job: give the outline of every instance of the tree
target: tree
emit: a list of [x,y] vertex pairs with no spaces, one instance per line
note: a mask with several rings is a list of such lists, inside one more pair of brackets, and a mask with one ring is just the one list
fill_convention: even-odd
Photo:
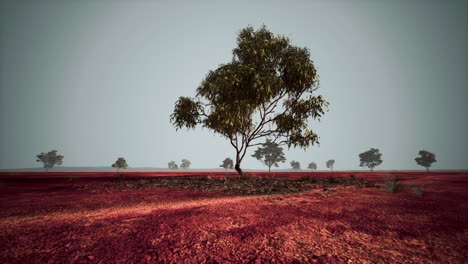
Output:
[[114,164],[112,164],[112,165],[113,168],[117,168],[118,172],[121,168],[126,169],[128,167],[127,163],[125,159],[126,158],[121,157],[120,156]]
[[420,157],[415,158],[416,163],[421,166],[425,167],[429,175],[429,168],[431,167],[432,163],[436,162],[435,155],[435,154],[425,150],[420,150],[419,153]]
[[300,162],[296,161],[292,161],[290,162],[292,169],[296,170],[300,170],[301,169],[300,166]]
[[52,150],[52,151],[45,153],[43,152],[35,157],[37,157],[37,162],[43,162],[43,165],[46,170],[47,172],[49,168],[53,168],[56,165],[61,165],[63,161],[64,156],[60,155],[57,155],[57,150]]
[[168,168],[171,169],[178,169],[178,166],[174,161],[170,161],[168,164]]
[[317,170],[317,166],[315,162],[311,162],[310,164],[309,162],[308,169],[314,170]]
[[190,161],[186,159],[182,159],[182,162],[180,166],[182,169],[189,169],[189,168],[191,164],[191,163]]
[[249,147],[262,144],[255,141],[264,137],[273,138],[273,143],[295,147],[299,146],[304,149],[319,142],[318,137],[308,126],[308,122],[312,119],[320,119],[328,105],[321,95],[316,96],[312,93],[317,90],[319,86],[318,74],[310,57],[310,52],[306,47],[302,48],[291,45],[289,39],[283,36],[275,36],[263,26],[255,32],[251,26],[241,30],[237,38],[237,46],[233,51],[232,61],[221,65],[215,71],[209,71],[205,78],[197,89],[196,97],[192,98],[182,96],[176,101],[174,110],[170,117],[172,124],[178,129],[185,127],[190,130],[198,125],[209,129],[221,135],[227,139],[236,151],[235,168],[238,173],[242,175],[241,163]]
[[233,160],[229,158],[227,158],[222,162],[223,163],[219,166],[225,169],[225,173],[227,169],[233,169]]
[[333,168],[335,161],[336,160],[328,160],[326,163],[326,167],[331,169],[333,172]]
[[374,168],[382,163],[382,159],[381,158],[382,154],[380,152],[379,154],[379,149],[377,149],[371,148],[371,149],[365,152],[359,154],[360,161],[360,165],[361,167],[365,166],[369,168],[372,173]]
[[252,156],[259,160],[263,163],[269,168],[269,172],[271,171],[271,167],[273,166],[278,167],[278,162],[285,162],[286,158],[284,157],[283,148],[278,146],[280,145],[276,143],[274,143],[269,139],[267,139],[265,143],[262,144],[262,147],[258,147],[258,148]]

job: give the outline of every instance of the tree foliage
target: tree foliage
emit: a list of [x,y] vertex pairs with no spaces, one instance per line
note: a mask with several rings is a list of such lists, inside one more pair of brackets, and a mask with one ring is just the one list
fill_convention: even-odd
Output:
[[190,161],[186,159],[182,159],[182,162],[180,166],[182,169],[189,169],[189,168],[191,164],[191,163]]
[[335,160],[331,159],[332,160],[328,160],[326,163],[326,167],[331,169],[333,172],[333,165],[334,167]]
[[376,149],[372,148],[369,150],[359,154],[360,161],[360,165],[361,167],[365,166],[369,168],[371,172],[373,171],[374,167],[378,166],[379,165],[383,162],[381,158],[382,154],[380,152],[379,154],[379,149]]
[[295,170],[300,170],[301,168],[300,166],[300,162],[296,161],[291,161],[290,164],[291,164],[291,168]]
[[271,139],[267,139],[265,143],[263,143],[261,147],[258,147],[258,148],[252,156],[259,160],[269,168],[269,172],[271,171],[271,167],[273,166],[278,167],[278,162],[283,162],[283,164],[286,160],[286,159],[284,155],[283,148],[278,145],[280,144],[272,142]]
[[290,44],[290,40],[284,36],[274,35],[264,26],[255,31],[252,27],[243,28],[239,33],[237,39],[237,46],[233,51],[232,61],[221,65],[215,71],[209,71],[205,78],[197,89],[195,98],[180,97],[175,104],[174,110],[171,116],[171,121],[177,130],[184,127],[190,129],[200,125],[224,136],[236,150],[236,170],[243,175],[240,165],[249,147],[262,144],[255,141],[261,138],[266,137],[273,138],[272,142],[291,147],[300,147],[305,149],[310,146],[319,143],[317,134],[308,127],[309,120],[320,119],[328,105],[321,95],[316,96],[313,92],[317,90],[319,85],[319,78],[308,49],[294,46]]
[[61,165],[63,161],[64,156],[60,155],[57,155],[58,150],[53,150],[46,153],[43,152],[35,157],[37,157],[37,162],[43,162],[44,169],[45,167],[47,171],[49,168],[53,168],[56,165]]
[[168,168],[171,169],[178,169],[178,165],[174,162],[176,161],[170,161],[168,164]]
[[219,166],[225,169],[225,171],[228,169],[233,169],[233,160],[230,158],[225,158],[227,159],[223,160],[222,164]]
[[128,167],[127,163],[125,159],[126,158],[120,157],[119,157],[113,165],[112,163],[112,167],[114,168],[118,168],[118,170],[122,168],[125,169]]
[[317,170],[317,166],[315,162],[312,162],[308,164],[308,169],[315,170]]
[[429,173],[429,169],[432,165],[432,163],[436,162],[435,155],[435,154],[425,150],[420,150],[419,153],[420,156],[416,158],[415,159],[416,163],[421,166],[425,167],[428,173]]

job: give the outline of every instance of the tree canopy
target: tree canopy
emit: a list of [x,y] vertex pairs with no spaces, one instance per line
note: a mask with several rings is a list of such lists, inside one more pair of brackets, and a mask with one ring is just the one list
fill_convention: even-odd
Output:
[[382,163],[382,159],[381,158],[382,154],[380,152],[379,154],[379,149],[376,149],[372,148],[369,150],[359,154],[360,161],[360,165],[361,167],[365,166],[369,168],[371,172],[372,172],[374,168]]
[[315,162],[311,162],[310,164],[309,162],[308,169],[314,170],[317,170],[317,166]]
[[168,168],[171,169],[178,169],[178,165],[174,162],[176,161],[170,161],[168,164]]
[[419,153],[420,156],[416,158],[415,159],[416,163],[421,166],[425,167],[428,173],[429,173],[429,169],[432,165],[432,163],[436,162],[435,155],[435,154],[425,150],[420,150]]
[[37,162],[43,162],[44,169],[45,167],[47,171],[49,168],[53,168],[56,165],[61,165],[63,161],[64,156],[60,155],[57,155],[58,150],[53,150],[46,153],[43,152],[35,157],[37,157]]
[[227,159],[223,160],[222,164],[219,166],[225,169],[225,171],[228,169],[233,169],[233,160],[230,158],[225,158]]
[[232,61],[221,65],[215,70],[209,71],[198,88],[194,98],[181,96],[176,102],[174,110],[170,118],[177,130],[184,127],[188,129],[194,128],[198,125],[209,129],[225,137],[236,150],[236,163],[235,168],[239,174],[243,175],[240,165],[249,147],[260,145],[256,140],[265,137],[272,138],[272,142],[291,147],[300,147],[305,149],[310,146],[319,143],[319,137],[308,125],[310,120],[320,120],[328,104],[321,95],[314,95],[319,86],[319,77],[310,55],[309,48],[292,46],[288,38],[273,34],[264,26],[257,30],[247,27],[240,31],[237,38],[237,46],[233,51]]
[[326,163],[326,167],[331,169],[332,171],[333,169],[333,165],[334,167],[335,160],[331,159],[332,160],[328,160]]
[[295,170],[299,170],[301,169],[300,166],[300,162],[296,161],[291,161],[290,164],[291,164],[291,168]]
[[191,164],[191,163],[190,161],[186,159],[182,159],[182,162],[180,166],[182,169],[189,169],[189,168]]
[[283,164],[286,160],[286,159],[284,155],[283,148],[278,145],[280,144],[272,142],[271,139],[266,139],[268,140],[264,143],[263,143],[261,147],[258,147],[258,148],[252,156],[259,160],[268,167],[270,173],[272,165],[273,166],[278,167],[278,162],[283,162]]
[[125,169],[128,167],[127,163],[125,159],[126,158],[120,157],[119,157],[115,163],[111,165],[113,166],[111,167],[118,168],[118,170],[122,168]]

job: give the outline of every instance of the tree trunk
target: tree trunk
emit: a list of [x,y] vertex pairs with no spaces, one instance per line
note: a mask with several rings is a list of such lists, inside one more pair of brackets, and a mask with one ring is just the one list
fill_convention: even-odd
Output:
[[370,171],[371,169],[371,174],[373,172],[373,168],[371,166]]
[[429,176],[429,167],[426,167],[426,169]]
[[245,176],[245,175],[240,167],[240,164],[236,162],[235,169],[238,173],[239,175],[244,176]]
[[241,168],[240,169],[240,164],[242,160],[241,159],[240,152],[237,152],[236,159],[235,169],[238,173],[239,175],[244,176],[245,176],[245,175]]

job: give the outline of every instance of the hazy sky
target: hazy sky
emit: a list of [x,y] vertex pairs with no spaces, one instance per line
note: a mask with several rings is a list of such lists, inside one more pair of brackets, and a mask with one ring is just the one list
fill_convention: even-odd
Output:
[[[207,72],[230,60],[239,30],[249,25],[257,29],[264,23],[271,32],[289,37],[293,45],[309,48],[321,80],[320,93],[330,102],[330,110],[320,121],[309,124],[320,136],[320,145],[306,150],[285,148],[287,160],[280,168],[288,168],[292,160],[300,161],[303,168],[313,161],[323,170],[328,159],[336,159],[335,170],[360,170],[358,154],[372,147],[381,149],[383,163],[376,169],[419,169],[414,160],[419,150],[425,149],[437,154],[433,169],[468,169],[468,1],[422,1],[417,0],[397,1],[153,1],[134,0],[93,1],[0,0],[0,169],[38,167],[35,156],[41,152],[56,149],[65,156],[63,166],[108,166],[121,156],[125,157],[130,167],[166,167],[170,160],[191,159],[193,168],[211,168],[219,166],[225,157],[234,157],[235,151],[226,140],[206,129],[177,130],[168,122],[178,96],[192,96]],[[253,147],[243,162],[243,168],[267,169],[251,156]]]

